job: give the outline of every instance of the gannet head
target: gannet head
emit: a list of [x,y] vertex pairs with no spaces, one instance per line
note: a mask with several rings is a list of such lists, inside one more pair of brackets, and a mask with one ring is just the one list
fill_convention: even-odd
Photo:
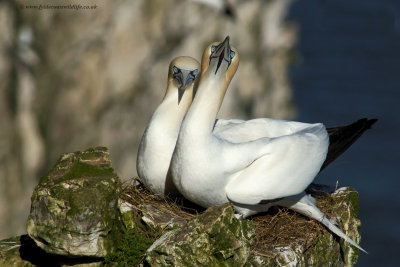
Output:
[[200,69],[200,65],[198,61],[191,57],[185,56],[181,56],[172,60],[169,66],[168,79],[168,85],[167,94],[173,90],[178,89],[178,104],[179,104],[185,91],[188,90],[193,90],[193,86]]
[[231,46],[229,42],[230,39],[228,35],[221,43],[215,42],[209,45],[205,50],[203,54],[201,67],[202,69],[202,76],[213,75],[218,77],[223,76],[226,81],[230,81],[234,75],[238,67],[239,63],[239,54],[235,48]]

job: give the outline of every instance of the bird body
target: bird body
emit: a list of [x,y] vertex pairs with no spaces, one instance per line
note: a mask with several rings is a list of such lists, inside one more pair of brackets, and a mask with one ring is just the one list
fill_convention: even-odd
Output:
[[[182,124],[174,154],[171,167],[175,184],[182,194],[190,200],[205,207],[222,204],[230,201],[245,204],[256,204],[263,200],[274,199],[299,194],[311,183],[325,159],[329,143],[327,133],[323,124],[311,124],[273,120],[265,120],[261,119],[234,124],[223,129],[222,125],[213,131],[216,117],[230,80],[222,76],[225,72],[208,69],[202,72],[198,90],[191,106]],[[270,136],[264,133],[249,132],[249,126],[253,124],[262,124],[260,128],[270,123]],[[223,64],[228,65],[227,61],[218,59],[221,64],[221,68],[225,68]]]
[[[245,217],[267,210],[273,205],[285,206],[319,221],[355,246],[361,248],[332,223],[324,217],[313,202],[311,197],[306,196],[303,192],[319,172],[328,152],[329,136],[323,124],[310,124],[275,120],[261,119],[244,122],[239,120],[214,122],[229,84],[238,67],[239,56],[236,50],[229,45],[229,36],[222,43],[209,45],[203,54],[201,76],[195,97],[182,123],[171,162],[170,169],[173,181],[178,190],[188,199],[201,206],[208,207],[229,202],[233,203],[235,210]],[[264,125],[269,125],[267,132],[261,130]]]
[[166,178],[173,150],[175,146],[181,123],[192,101],[193,95],[193,84],[200,66],[196,60],[190,57],[178,57],[172,61],[169,67],[168,82],[166,93],[162,101],[153,114],[147,127],[146,128],[141,140],[138,151],[137,164],[137,170],[139,176],[147,187],[153,192],[162,196],[169,193],[175,193],[173,184],[168,182]]

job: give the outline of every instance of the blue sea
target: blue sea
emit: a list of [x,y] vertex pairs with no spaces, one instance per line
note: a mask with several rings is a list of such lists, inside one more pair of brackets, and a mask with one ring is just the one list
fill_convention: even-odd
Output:
[[291,80],[295,96],[295,103],[298,109],[297,120],[309,122],[322,122],[327,126],[345,125],[363,117],[378,118],[378,122],[355,143],[348,151],[329,166],[315,179],[316,183],[335,185],[338,180],[339,186],[351,186],[358,190],[360,197],[360,213],[362,238],[361,245],[370,254],[361,254],[357,266],[399,266],[400,238],[400,143],[398,139],[400,135],[400,2],[396,0],[359,0],[355,1],[341,0],[308,0],[295,2],[288,17],[299,26],[299,41],[294,64],[291,69]]

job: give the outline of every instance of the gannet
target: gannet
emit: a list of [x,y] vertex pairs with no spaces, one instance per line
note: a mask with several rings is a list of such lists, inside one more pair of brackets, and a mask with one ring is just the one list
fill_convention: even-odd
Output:
[[192,101],[193,95],[193,85],[200,68],[199,62],[193,58],[189,57],[177,57],[170,62],[168,73],[168,80],[166,92],[162,101],[153,114],[147,127],[144,132],[138,149],[137,164],[137,171],[139,176],[144,183],[152,192],[161,196],[168,194],[174,194],[175,192],[172,182],[168,183],[166,178],[181,123]]
[[[337,235],[359,249],[364,250],[348,237],[315,206],[315,200],[303,192],[318,173],[326,158],[329,144],[329,135],[322,123],[311,124],[298,122],[271,120],[268,134],[262,136],[256,132],[247,133],[245,127],[241,127],[244,131],[243,135],[237,131],[222,130],[218,132],[214,129],[216,117],[222,103],[227,88],[238,67],[239,61],[239,55],[236,49],[230,46],[228,36],[223,42],[210,44],[204,51],[201,64],[201,73],[196,95],[182,123],[172,158],[170,168],[173,182],[181,194],[192,202],[204,207],[208,207],[231,202],[236,210],[244,218],[257,213],[267,211],[272,205],[280,205],[291,209],[320,222]],[[257,123],[257,119],[245,123]],[[231,120],[228,124],[235,125]],[[237,124],[244,124],[237,120]]]

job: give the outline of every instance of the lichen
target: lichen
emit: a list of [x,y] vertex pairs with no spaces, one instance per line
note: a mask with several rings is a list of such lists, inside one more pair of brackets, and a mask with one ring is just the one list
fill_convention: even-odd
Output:
[[27,225],[27,230],[30,236],[45,250],[52,253],[79,255],[86,253],[90,256],[103,256],[114,249],[115,242],[119,240],[119,231],[114,228],[121,224],[118,209],[118,199],[121,192],[121,182],[111,166],[108,151],[104,148],[95,148],[80,152],[69,153],[62,155],[53,168],[45,177],[41,179],[32,196],[32,206]]
[[[147,253],[146,262],[151,265],[161,266],[165,264],[169,265],[190,266],[243,266],[247,260],[250,254],[249,245],[254,234],[254,227],[252,231],[250,224],[246,221],[236,219],[231,205],[227,204],[219,207],[212,207],[208,209],[202,214],[195,217],[183,226],[166,234],[155,243]],[[246,228],[246,233],[243,232],[243,228]]]
[[106,264],[115,264],[118,266],[135,266],[144,259],[145,253],[155,240],[161,236],[163,232],[161,228],[148,226],[143,224],[141,220],[141,213],[132,211],[131,209],[123,210],[120,202],[120,214],[122,223],[116,230],[121,232],[116,243],[117,244],[113,252],[106,255],[104,262]]

